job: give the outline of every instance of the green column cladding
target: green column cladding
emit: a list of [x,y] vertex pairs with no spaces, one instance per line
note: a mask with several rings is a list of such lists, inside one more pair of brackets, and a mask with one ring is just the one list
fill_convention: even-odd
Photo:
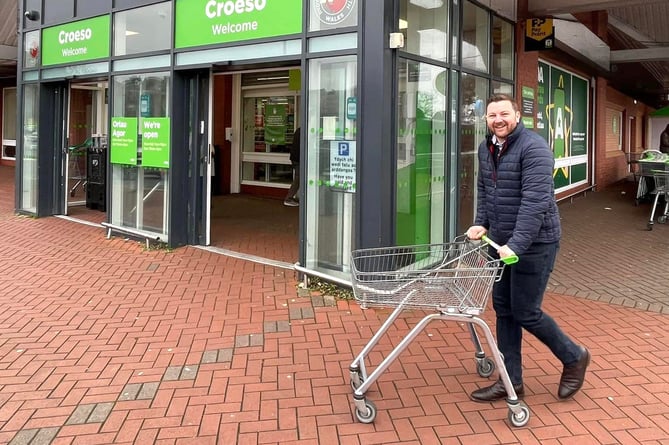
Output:
[[398,210],[396,216],[397,225],[396,230],[396,244],[401,245],[426,244],[430,242],[430,226],[431,214],[430,199],[431,181],[432,173],[431,169],[432,151],[432,120],[426,117],[424,111],[417,107],[416,116],[417,114],[414,138],[415,157],[410,164],[398,170],[397,175],[398,188],[402,187],[408,187],[407,193],[402,193],[398,190],[398,200],[400,196],[407,197],[409,201],[402,206],[402,210]]
[[234,42],[300,33],[302,29],[302,8],[303,0],[176,0],[175,48],[182,48],[223,43]]
[[110,35],[110,15],[106,15],[93,18],[55,26],[44,29],[42,35],[42,65],[45,66],[86,61],[109,57]]

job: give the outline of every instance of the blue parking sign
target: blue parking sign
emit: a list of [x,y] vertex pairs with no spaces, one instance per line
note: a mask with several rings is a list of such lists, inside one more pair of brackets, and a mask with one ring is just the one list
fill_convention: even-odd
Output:
[[338,145],[338,155],[341,156],[349,156],[349,143],[347,142],[339,142]]

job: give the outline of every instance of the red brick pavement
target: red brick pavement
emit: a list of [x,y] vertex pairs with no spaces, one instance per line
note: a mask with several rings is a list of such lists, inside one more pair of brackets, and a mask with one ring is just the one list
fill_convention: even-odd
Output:
[[[505,403],[481,404],[468,401],[467,393],[488,380],[477,376],[468,332],[456,323],[432,323],[389,368],[367,394],[379,410],[373,425],[355,422],[347,366],[380,325],[388,310],[361,310],[355,302],[338,301],[336,306],[321,305],[322,299],[298,297],[293,273],[188,247],[175,250],[145,250],[142,244],[115,238],[107,241],[102,230],[56,218],[35,219],[13,215],[6,169],[0,168],[0,352],[0,444],[315,444],[324,445],[401,444],[669,444],[669,364],[667,314],[550,293],[544,306],[567,331],[592,350],[593,360],[584,389],[571,400],[562,402],[555,397],[560,370],[553,356],[530,335],[525,340],[526,401],[533,415],[523,429],[509,426]],[[407,311],[369,357],[373,367],[422,315]],[[492,325],[491,310],[484,317]]]

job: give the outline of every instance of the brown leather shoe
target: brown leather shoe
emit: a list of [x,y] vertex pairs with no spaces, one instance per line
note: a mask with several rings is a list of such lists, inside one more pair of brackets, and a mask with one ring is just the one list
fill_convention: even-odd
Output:
[[586,370],[590,362],[590,354],[588,350],[581,346],[581,356],[577,362],[569,366],[564,366],[563,373],[562,373],[557,394],[559,399],[566,399],[572,397],[582,386],[584,381]]
[[[507,392],[501,379],[498,379],[493,385],[473,391],[470,396],[473,401],[480,402],[488,402],[505,399],[507,398]],[[522,383],[513,385],[516,395],[520,400],[524,395],[524,388]]]

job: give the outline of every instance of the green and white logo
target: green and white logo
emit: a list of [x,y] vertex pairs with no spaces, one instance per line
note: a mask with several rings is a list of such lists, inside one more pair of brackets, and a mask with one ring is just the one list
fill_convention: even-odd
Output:
[[42,36],[42,65],[44,66],[85,61],[109,57],[110,33],[110,16],[107,15],[56,26],[44,29]]
[[300,33],[302,29],[302,0],[177,0],[175,16],[175,48],[182,48],[263,38]]

